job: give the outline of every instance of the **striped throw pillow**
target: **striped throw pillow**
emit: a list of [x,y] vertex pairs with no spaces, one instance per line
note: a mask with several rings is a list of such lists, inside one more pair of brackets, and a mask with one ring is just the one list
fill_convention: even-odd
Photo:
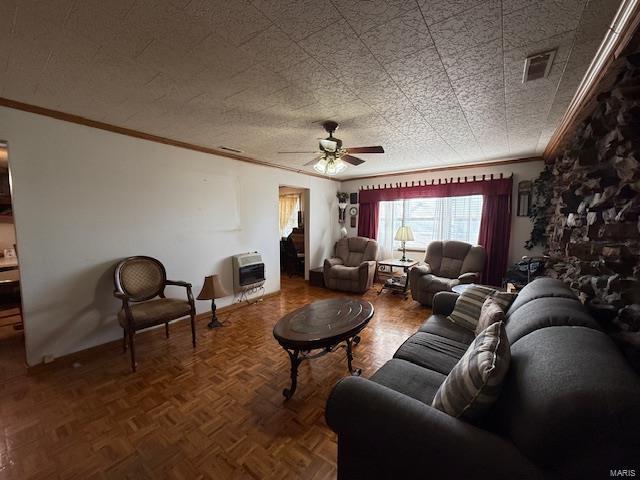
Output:
[[478,322],[475,331],[475,335],[477,336],[491,324],[505,321],[505,312],[502,306],[497,302],[493,296],[489,296],[485,301],[482,307]]
[[490,287],[478,285],[471,285],[458,297],[454,309],[447,319],[467,329],[475,332],[479,319],[482,307],[486,299],[490,296],[495,299],[496,303],[501,306],[504,311],[506,311],[515,298],[515,294],[511,294],[504,292],[500,292]]
[[482,416],[498,398],[502,384],[508,370],[510,362],[510,348],[503,322],[499,322],[491,325],[479,334],[463,356],[451,371],[439,388],[431,406],[452,416],[466,420],[476,420]]

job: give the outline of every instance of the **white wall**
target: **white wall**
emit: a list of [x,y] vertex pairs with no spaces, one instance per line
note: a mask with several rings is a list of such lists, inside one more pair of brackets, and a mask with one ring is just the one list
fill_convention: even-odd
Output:
[[[528,217],[516,217],[517,195],[517,185],[519,181],[536,179],[543,168],[544,164],[541,160],[537,161],[461,169],[428,173],[402,175],[388,176],[359,180],[345,181],[341,183],[340,191],[351,193],[358,192],[362,185],[380,185],[398,182],[406,182],[444,178],[468,177],[494,174],[494,176],[501,173],[506,176],[513,174],[512,218],[509,257],[510,263],[518,260],[524,255],[540,254],[542,250],[538,248],[529,251],[524,248],[525,241],[529,239],[532,223]],[[358,229],[349,229],[349,235],[356,235]]]
[[[142,253],[159,258],[166,266],[169,278],[192,282],[197,296],[205,274],[221,273],[225,285],[232,291],[231,255],[256,249],[263,254],[267,273],[266,292],[279,291],[278,188],[281,184],[309,189],[310,204],[308,220],[310,267],[319,266],[331,252],[339,231],[335,222],[337,182],[150,142],[6,108],[0,106],[0,139],[9,141],[9,156],[13,185],[13,199],[21,272],[28,364],[37,364],[47,355],[59,356],[120,338],[121,332],[115,316],[120,304],[112,296],[112,273],[114,264],[123,257]],[[239,230],[221,231],[229,223],[221,218],[235,200],[206,185],[222,177],[237,183]],[[209,302],[196,302],[199,313],[209,310]],[[218,302],[219,307],[230,304],[232,297]],[[168,294],[184,294],[174,287]]]

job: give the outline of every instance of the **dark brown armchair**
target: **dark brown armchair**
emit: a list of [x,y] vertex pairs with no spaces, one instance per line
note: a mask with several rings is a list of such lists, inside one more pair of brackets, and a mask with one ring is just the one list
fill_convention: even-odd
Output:
[[[180,281],[172,281],[166,279],[166,271],[161,262],[153,258],[145,256],[134,256],[125,259],[117,264],[114,273],[115,297],[122,300],[122,308],[118,314],[118,320],[123,330],[123,350],[127,350],[127,339],[131,357],[131,369],[136,372],[134,337],[136,331],[159,325],[164,324],[166,337],[169,338],[169,322],[190,315],[193,347],[196,347],[195,324],[196,311],[190,283]],[[186,300],[165,297],[164,290],[167,285],[186,287]]]

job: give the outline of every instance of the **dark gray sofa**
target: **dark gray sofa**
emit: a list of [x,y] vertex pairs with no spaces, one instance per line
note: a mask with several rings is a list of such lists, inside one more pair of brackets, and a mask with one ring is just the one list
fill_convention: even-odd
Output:
[[453,308],[457,295],[449,292],[438,293],[434,299],[433,314],[369,380],[357,377],[346,377],[335,386],[327,402],[326,421],[338,435],[338,478],[343,479],[391,479],[408,478],[431,479],[486,479],[610,478],[610,470],[633,469],[640,477],[640,380],[619,351],[565,284],[548,278],[539,278],[525,287],[507,313],[506,329],[511,345],[512,362],[499,401],[478,425],[469,424],[430,407],[435,392],[474,338],[472,333],[451,323],[445,318]]

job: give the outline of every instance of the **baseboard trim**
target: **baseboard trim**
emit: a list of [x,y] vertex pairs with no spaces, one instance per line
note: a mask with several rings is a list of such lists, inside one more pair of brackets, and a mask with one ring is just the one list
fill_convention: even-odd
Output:
[[[27,374],[36,374],[53,368],[57,369],[63,366],[72,366],[75,362],[82,363],[81,361],[100,352],[110,352],[117,348],[119,352],[122,347],[122,340],[119,339],[91,347],[55,358],[52,362],[46,363],[41,363],[31,366],[27,366]],[[242,302],[244,303],[237,303],[217,308],[217,314],[222,314],[231,313],[246,307],[254,305],[259,302],[251,303]],[[196,320],[197,324],[208,323],[211,318],[211,312],[204,312],[196,315]],[[262,297],[263,300],[272,297],[280,295],[281,290],[277,290],[266,294]],[[162,326],[159,326],[140,331],[136,336],[142,335]]]

